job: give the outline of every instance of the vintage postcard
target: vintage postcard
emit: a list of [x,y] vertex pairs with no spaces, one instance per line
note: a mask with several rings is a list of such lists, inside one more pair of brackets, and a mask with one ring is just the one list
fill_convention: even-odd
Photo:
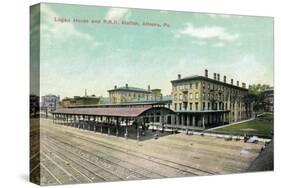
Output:
[[30,182],[42,185],[49,185],[104,182],[215,175],[274,170],[273,148],[274,132],[274,87],[273,82],[274,56],[273,52],[274,42],[274,17],[232,15],[209,13],[186,12],[62,4],[40,3],[30,7]]

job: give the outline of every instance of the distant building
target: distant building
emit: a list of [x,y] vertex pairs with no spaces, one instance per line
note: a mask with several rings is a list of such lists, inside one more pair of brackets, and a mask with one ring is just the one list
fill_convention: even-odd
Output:
[[215,126],[221,124],[225,124],[238,121],[252,117],[252,105],[243,101],[244,97],[249,93],[245,83],[242,83],[242,88],[239,84],[238,80],[234,86],[233,79],[228,84],[225,75],[221,81],[220,74],[214,73],[213,79],[208,77],[208,70],[205,70],[205,76],[193,76],[182,78],[180,74],[178,75],[178,79],[171,81],[172,85],[172,104],[171,108],[177,113],[177,116],[170,120],[172,124],[189,125],[203,128]]
[[273,112],[274,110],[274,88],[272,87],[269,88],[264,91],[264,110],[268,112]]
[[100,97],[96,97],[95,95],[88,96],[87,94],[87,90],[85,90],[85,95],[83,96],[75,96],[72,98],[64,98],[62,101],[62,106],[65,107],[81,105],[92,105],[99,104],[100,100]]
[[46,96],[42,96],[41,99],[41,108],[48,109],[48,111],[52,111],[58,108],[60,99],[60,97],[55,95],[44,95]]
[[134,87],[129,87],[127,83],[125,86],[126,87],[119,87],[115,86],[114,89],[108,90],[109,94],[109,99],[110,103],[114,104],[123,103],[133,102],[144,101],[157,101],[162,99],[161,89],[150,89],[150,87],[149,85],[147,89],[138,88]]

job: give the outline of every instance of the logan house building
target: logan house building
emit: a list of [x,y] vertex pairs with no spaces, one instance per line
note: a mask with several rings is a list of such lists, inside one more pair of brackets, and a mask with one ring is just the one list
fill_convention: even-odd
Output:
[[228,84],[226,76],[224,76],[221,81],[221,76],[218,72],[213,74],[213,78],[209,78],[208,74],[208,70],[205,70],[205,76],[198,76],[198,75],[182,78],[180,74],[179,74],[177,79],[171,81],[172,85],[172,102],[171,109],[177,113],[173,116],[171,116],[171,124],[186,126],[192,128],[196,127],[200,129],[209,128],[242,120],[251,118],[253,113],[253,105],[245,100],[245,96],[249,94],[245,82],[240,85],[238,80],[235,85],[232,78]]

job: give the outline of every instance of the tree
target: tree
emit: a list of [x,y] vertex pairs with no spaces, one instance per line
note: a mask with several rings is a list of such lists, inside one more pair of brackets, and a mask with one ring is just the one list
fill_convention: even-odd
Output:
[[252,103],[253,101],[254,107],[254,111],[259,111],[264,109],[264,102],[263,104],[264,98],[264,91],[269,88],[270,88],[270,86],[265,84],[252,84],[254,85],[249,85],[249,94],[244,97],[245,102],[250,103]]

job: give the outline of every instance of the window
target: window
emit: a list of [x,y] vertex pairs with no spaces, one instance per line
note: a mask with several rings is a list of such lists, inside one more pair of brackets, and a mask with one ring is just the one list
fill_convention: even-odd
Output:
[[195,99],[198,99],[199,97],[198,91],[195,95]]
[[192,110],[192,103],[189,103],[190,110]]
[[175,92],[174,97],[175,102],[177,99],[177,94]]
[[177,109],[177,104],[175,102],[174,107],[175,112]]
[[205,82],[202,82],[202,86],[204,90],[205,88]]
[[187,110],[187,102],[182,103],[184,104],[184,110]]
[[205,100],[206,99],[205,92],[203,92],[203,100]]
[[182,109],[182,104],[180,102],[179,107],[180,112]]
[[190,89],[192,89],[192,83],[190,83]]
[[198,111],[198,102],[196,102],[195,105],[195,110]]
[[203,102],[203,110],[205,110],[205,102]]
[[210,102],[208,102],[208,110],[210,110]]
[[182,100],[183,98],[182,94],[179,95],[179,100]]
[[192,93],[190,93],[189,96],[190,99],[192,99]]
[[196,82],[195,85],[195,89],[198,89],[198,82]]

